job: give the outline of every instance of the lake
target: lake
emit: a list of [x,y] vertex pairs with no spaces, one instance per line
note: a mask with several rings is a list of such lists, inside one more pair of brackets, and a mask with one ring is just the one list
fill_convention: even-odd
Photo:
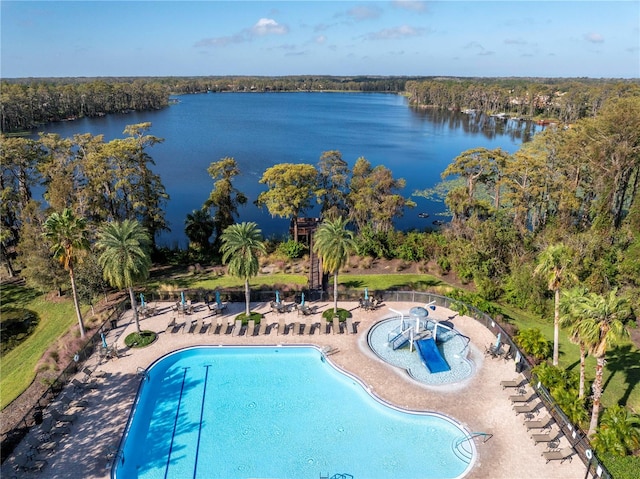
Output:
[[[248,197],[249,203],[240,209],[240,221],[256,221],[266,237],[287,235],[289,220],[271,218],[268,212],[254,206],[253,202],[264,188],[258,181],[266,169],[278,163],[305,163],[316,164],[324,151],[339,150],[351,167],[359,157],[364,157],[374,166],[382,164],[391,170],[395,178],[405,178],[406,186],[402,194],[409,196],[415,191],[431,187],[439,182],[441,173],[455,157],[465,150],[476,147],[501,148],[512,153],[537,130],[532,123],[438,110],[409,108],[407,98],[397,94],[300,92],[296,93],[228,93],[185,95],[174,97],[179,101],[164,110],[113,115],[47,125],[38,130],[70,137],[77,133],[103,134],[106,141],[124,137],[123,131],[127,125],[150,121],[153,125],[148,133],[165,140],[147,151],[155,161],[154,171],[159,174],[170,198],[166,208],[166,216],[172,230],[161,234],[157,240],[160,245],[186,247],[188,243],[184,231],[185,214],[201,207],[213,187],[213,181],[206,171],[210,163],[227,156],[235,158],[241,171],[234,185]],[[394,223],[398,229],[433,227],[433,219],[446,220],[444,204],[419,197],[411,197],[419,205]],[[306,216],[317,216],[317,210],[310,210]],[[418,217],[422,212],[430,214],[427,219]]]

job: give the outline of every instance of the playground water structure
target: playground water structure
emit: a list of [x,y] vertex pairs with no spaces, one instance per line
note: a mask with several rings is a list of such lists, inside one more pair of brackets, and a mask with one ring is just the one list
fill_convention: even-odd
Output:
[[385,319],[374,325],[368,333],[367,342],[372,351],[384,361],[396,367],[404,369],[413,379],[428,385],[438,386],[457,383],[471,376],[474,370],[473,363],[468,359],[470,339],[460,333],[448,323],[429,319],[427,308],[414,307],[408,315],[392,310],[397,316]]

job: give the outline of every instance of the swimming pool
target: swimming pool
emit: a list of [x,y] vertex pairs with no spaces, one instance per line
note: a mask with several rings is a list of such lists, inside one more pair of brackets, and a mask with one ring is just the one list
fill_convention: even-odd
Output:
[[475,448],[471,458],[461,458],[453,445],[467,434],[462,427],[444,416],[431,413],[415,413],[392,408],[373,398],[358,380],[335,369],[315,347],[201,347],[185,349],[164,357],[149,368],[147,377],[143,382],[111,476],[118,479],[193,478],[247,478],[316,479],[321,475],[348,473],[356,479],[396,478],[401,479],[453,478],[465,475],[473,464]]

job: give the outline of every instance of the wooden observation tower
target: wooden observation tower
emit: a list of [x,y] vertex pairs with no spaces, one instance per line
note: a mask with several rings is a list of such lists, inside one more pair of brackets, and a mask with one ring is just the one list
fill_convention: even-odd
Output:
[[324,285],[321,260],[313,250],[313,236],[320,223],[320,218],[297,218],[296,223],[291,225],[291,233],[294,239],[297,232],[297,241],[306,244],[309,249],[309,274],[308,281],[310,290],[323,289]]

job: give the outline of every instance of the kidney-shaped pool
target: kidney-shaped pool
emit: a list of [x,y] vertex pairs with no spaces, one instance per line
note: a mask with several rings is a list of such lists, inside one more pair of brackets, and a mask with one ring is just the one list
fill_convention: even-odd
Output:
[[[192,478],[223,479],[247,478],[312,479],[340,474],[357,479],[406,479],[455,478],[464,476],[472,466],[475,456],[473,441],[463,441],[468,432],[453,420],[436,413],[413,412],[395,408],[374,398],[357,379],[334,368],[319,349],[312,347],[201,347],[185,349],[163,357],[150,367],[143,382],[111,474],[118,479]],[[467,449],[458,447],[462,441]]]

